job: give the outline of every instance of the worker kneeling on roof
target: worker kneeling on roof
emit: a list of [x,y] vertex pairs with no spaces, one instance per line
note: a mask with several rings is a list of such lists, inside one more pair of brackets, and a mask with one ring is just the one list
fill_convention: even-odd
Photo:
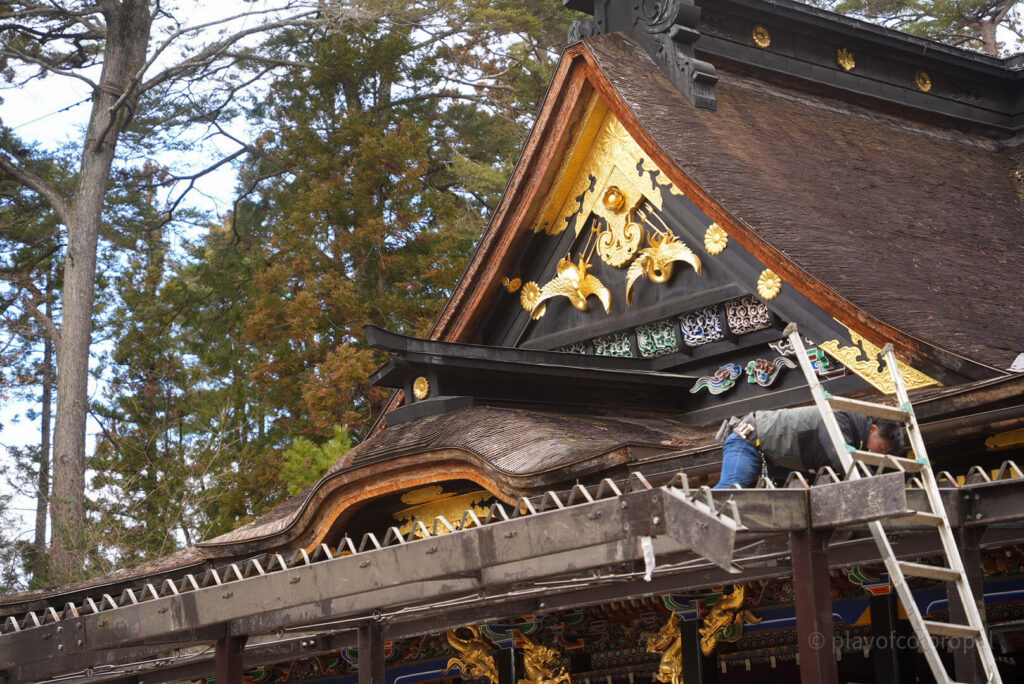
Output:
[[[792,471],[817,471],[824,466],[830,466],[836,473],[843,474],[843,469],[818,409],[813,406],[790,409],[759,411],[725,421],[718,435],[720,441],[724,440],[721,478],[715,488],[725,488],[735,484],[745,488],[753,486],[763,471],[771,480],[780,481]],[[846,443],[859,450],[898,455],[906,450],[906,436],[901,423],[843,411],[834,411]]]

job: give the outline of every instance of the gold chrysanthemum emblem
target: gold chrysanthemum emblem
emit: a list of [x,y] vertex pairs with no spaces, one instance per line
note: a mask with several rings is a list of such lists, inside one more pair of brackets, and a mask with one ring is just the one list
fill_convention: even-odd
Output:
[[844,71],[850,71],[857,65],[852,51],[847,48],[841,48],[837,50],[836,56],[837,62]]
[[520,291],[520,301],[523,309],[529,312],[533,312],[540,298],[540,288],[536,282],[531,281],[524,284]]
[[421,400],[425,399],[429,396],[430,390],[430,384],[426,377],[420,376],[414,380],[413,387],[413,392],[416,399]]
[[762,25],[757,25],[752,29],[751,38],[753,43],[758,47],[764,49],[769,47],[771,43],[771,37],[767,28]]
[[766,300],[772,300],[781,292],[782,282],[780,277],[770,269],[765,269],[761,274],[758,280],[757,286],[759,295]]
[[930,76],[926,71],[920,70],[915,73],[915,87],[922,92],[928,93],[932,87],[932,81]]
[[726,247],[728,243],[728,234],[716,223],[712,223],[707,229],[704,240],[705,247],[709,254],[714,255],[720,254]]

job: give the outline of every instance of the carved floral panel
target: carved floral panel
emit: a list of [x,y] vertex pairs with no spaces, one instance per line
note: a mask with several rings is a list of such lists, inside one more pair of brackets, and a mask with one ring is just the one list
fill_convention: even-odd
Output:
[[646,358],[653,358],[676,352],[679,346],[678,337],[673,319],[664,319],[638,326],[635,328],[640,355]]
[[696,310],[680,316],[680,320],[684,343],[690,347],[694,347],[720,340],[724,338],[719,307],[713,306]]
[[633,356],[632,346],[630,336],[624,332],[615,332],[601,337],[593,338],[594,354],[604,356],[629,357]]

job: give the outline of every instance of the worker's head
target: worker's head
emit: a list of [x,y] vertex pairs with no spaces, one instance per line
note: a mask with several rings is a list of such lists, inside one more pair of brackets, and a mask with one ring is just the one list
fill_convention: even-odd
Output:
[[906,451],[907,445],[906,434],[903,426],[900,422],[883,419],[876,419],[870,430],[866,446],[868,451],[886,454],[901,455]]

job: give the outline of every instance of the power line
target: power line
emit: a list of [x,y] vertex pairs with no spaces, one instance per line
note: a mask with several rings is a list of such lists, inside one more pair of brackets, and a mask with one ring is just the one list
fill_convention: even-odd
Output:
[[92,96],[89,96],[80,101],[74,103],[57,110],[20,124],[11,128],[11,130],[16,130],[25,126],[35,123],[52,116],[69,110],[91,100]]

